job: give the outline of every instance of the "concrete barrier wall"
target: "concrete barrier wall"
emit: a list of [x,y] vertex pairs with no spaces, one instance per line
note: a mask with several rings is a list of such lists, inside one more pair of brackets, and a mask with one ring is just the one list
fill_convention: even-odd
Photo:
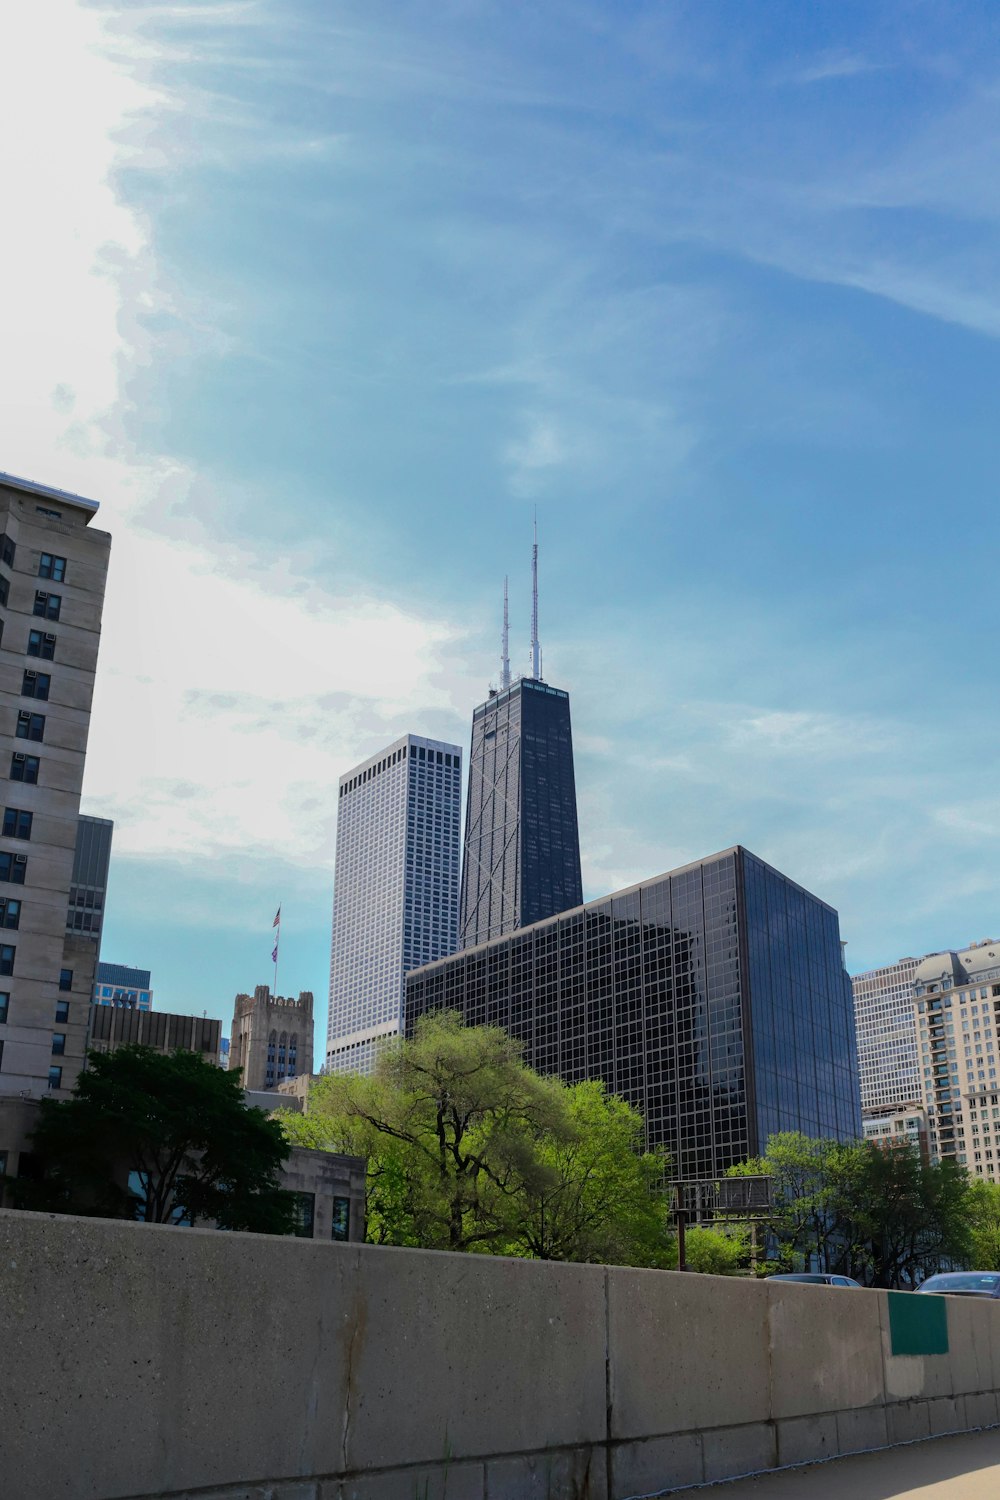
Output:
[[747,1472],[998,1423],[1000,1306],[990,1303],[624,1269],[552,1264],[134,1225],[0,1211],[0,1491],[7,1500],[123,1500],[127,1497],[195,1497],[213,1500],[621,1500]]

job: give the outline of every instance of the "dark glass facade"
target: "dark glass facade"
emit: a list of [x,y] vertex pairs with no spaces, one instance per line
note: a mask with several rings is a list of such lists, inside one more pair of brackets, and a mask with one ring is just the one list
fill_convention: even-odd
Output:
[[784,1129],[844,1139],[862,1135],[852,992],[842,961],[838,913],[739,846],[728,851],[411,972],[407,977],[406,1028],[427,1011],[456,1009],[472,1024],[499,1024],[523,1041],[532,1067],[567,1079],[600,1078],[644,1113],[648,1141],[668,1149],[674,1177],[710,1177],[765,1147],[770,1134]]
[[582,904],[582,885],[569,701],[568,693],[533,679],[523,679],[474,710],[462,878],[460,931],[462,948],[471,947]]

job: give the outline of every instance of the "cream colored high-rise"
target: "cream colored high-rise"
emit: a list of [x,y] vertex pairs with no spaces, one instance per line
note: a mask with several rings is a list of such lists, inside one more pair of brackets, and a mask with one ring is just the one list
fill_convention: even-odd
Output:
[[922,1098],[927,1113],[931,1154],[938,1159],[955,1159],[973,1174],[1000,1182],[1000,943],[988,938],[963,950],[941,952],[924,958],[913,973],[913,996]]
[[83,1064],[96,949],[88,939],[66,935],[67,915],[111,538],[91,524],[99,507],[94,501],[0,473],[0,780],[3,786],[0,864],[0,1168],[16,1174],[25,1121],[35,1113],[25,1100],[67,1096]]

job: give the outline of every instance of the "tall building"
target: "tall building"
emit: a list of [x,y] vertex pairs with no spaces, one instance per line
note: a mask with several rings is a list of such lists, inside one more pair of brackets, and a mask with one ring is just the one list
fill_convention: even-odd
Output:
[[461,754],[458,746],[407,734],[344,775],[339,785],[326,1066],[332,1072],[368,1072],[379,1040],[401,1033],[405,975],[411,968],[455,951],[458,939],[458,920]]
[[849,1140],[862,1135],[851,987],[843,965],[837,912],[738,845],[726,851],[416,970],[407,977],[406,1027],[432,1010],[457,1009],[469,1024],[500,1025],[525,1043],[527,1061],[537,1069],[572,1082],[595,1077],[636,1106],[645,1118],[647,1141],[667,1148],[675,1178],[709,1178],[766,1147],[769,1136],[783,1130]]
[[882,1114],[921,1099],[916,1032],[912,1002],[912,978],[921,960],[915,957],[905,957],[893,964],[856,975],[852,979],[855,1012],[862,1109],[867,1113]]
[[268,985],[256,986],[253,996],[242,994],[236,995],[229,1050],[229,1069],[242,1069],[244,1088],[248,1090],[274,1089],[285,1080],[312,1073],[314,1033],[313,992],[300,992],[297,1000],[271,994]]
[[99,963],[100,948],[114,823],[110,820],[83,815],[79,817],[67,917],[67,932],[87,935],[95,945],[95,955]]
[[474,710],[473,718],[461,893],[461,946],[471,947],[581,904],[583,898],[569,696],[542,681],[537,612],[537,541],[533,549],[533,586],[531,676],[510,681],[506,584],[500,689]]
[[938,1159],[952,1159],[966,1166],[971,1173],[998,1182],[1000,1176],[1000,942],[988,939],[965,948],[926,956],[915,968],[912,981],[921,1093],[928,1120],[931,1154]]
[[111,537],[90,525],[98,509],[97,502],[0,473],[0,774],[4,782],[4,807],[0,843],[0,985],[0,1168],[15,1173],[21,1148],[18,1101],[52,1093],[62,1098],[72,1086],[83,1063],[96,959],[95,943],[81,934],[66,932],[77,837],[80,801]]
[[153,996],[150,971],[117,964],[98,962],[93,997],[94,1004],[116,1008],[150,1011],[153,1007]]

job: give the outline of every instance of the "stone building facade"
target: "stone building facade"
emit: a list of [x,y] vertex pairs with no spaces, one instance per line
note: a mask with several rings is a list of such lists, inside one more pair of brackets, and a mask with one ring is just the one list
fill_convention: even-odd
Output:
[[0,473],[0,772],[4,795],[0,841],[0,1039],[0,1168],[15,1174],[22,1142],[18,1101],[52,1094],[59,1099],[69,1093],[83,1064],[97,951],[89,936],[67,933],[67,915],[77,839],[82,785],[111,538],[92,524],[98,503],[48,487]]
[[229,1068],[242,1070],[244,1088],[248,1090],[274,1089],[285,1080],[312,1072],[314,1023],[312,992],[300,992],[298,999],[271,995],[268,985],[257,985],[252,996],[244,994],[236,995],[231,1035]]

